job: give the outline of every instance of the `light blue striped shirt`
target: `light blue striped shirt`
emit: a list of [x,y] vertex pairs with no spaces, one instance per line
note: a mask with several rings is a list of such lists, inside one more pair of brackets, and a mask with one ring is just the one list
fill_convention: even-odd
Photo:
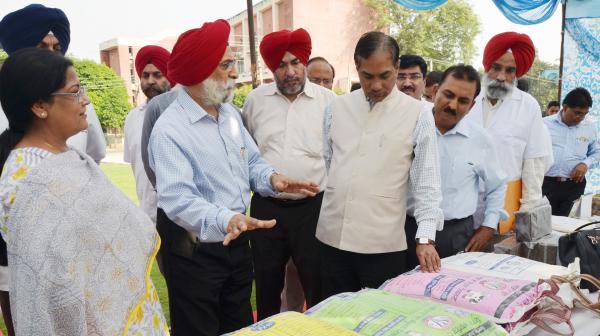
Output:
[[597,167],[600,157],[600,145],[598,142],[596,126],[586,118],[576,126],[567,126],[562,120],[562,109],[561,112],[544,118],[544,122],[548,128],[551,138],[554,157],[554,163],[545,175],[555,177],[564,177],[569,178],[574,167],[580,163],[586,163],[588,170]]
[[156,175],[156,188],[158,196],[158,207],[164,210],[168,217],[186,230],[195,234],[204,242],[218,242],[224,239],[229,221],[235,214],[244,214],[249,205],[251,189],[267,197],[276,195],[270,183],[270,177],[276,171],[261,158],[256,145],[244,127],[238,110],[230,104],[220,105],[218,121],[213,118],[194,101],[185,90],[180,90],[178,95],[157,121],[151,133],[148,151],[150,164]]
[[[481,182],[485,187],[484,195],[485,205],[484,220],[482,225],[496,230],[498,222],[509,218],[503,209],[506,190],[507,177],[502,168],[492,139],[485,129],[474,123],[469,119],[462,119],[454,128],[443,134],[436,128],[440,164],[442,192],[442,201],[441,206],[444,213],[444,220],[461,219],[472,215],[476,212]],[[411,196],[408,203],[408,213],[412,212],[414,208],[414,200]]]

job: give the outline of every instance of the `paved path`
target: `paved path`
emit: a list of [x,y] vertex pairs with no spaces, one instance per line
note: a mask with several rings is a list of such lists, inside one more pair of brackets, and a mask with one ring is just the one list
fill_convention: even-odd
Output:
[[102,162],[106,163],[110,163],[127,164],[129,164],[123,161],[123,152],[121,151],[107,151],[106,155]]

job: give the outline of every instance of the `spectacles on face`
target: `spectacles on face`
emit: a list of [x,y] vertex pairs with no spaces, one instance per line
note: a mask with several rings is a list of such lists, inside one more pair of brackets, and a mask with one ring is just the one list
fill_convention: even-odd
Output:
[[219,64],[219,67],[223,70],[229,72],[233,70],[237,65],[237,60],[227,60],[229,61],[225,61]]
[[407,79],[409,79],[412,81],[417,81],[423,78],[422,74],[419,74],[415,73],[413,74],[408,74],[410,75],[403,74],[399,74],[397,78],[398,80],[403,81]]
[[328,85],[332,84],[333,80],[329,79],[325,79],[315,78],[313,79],[309,78],[310,82],[315,83],[313,84],[321,85],[319,84],[323,83],[323,85]]
[[79,104],[83,103],[86,91],[86,90],[82,85],[76,93],[66,92],[55,92],[50,94],[50,96],[61,96],[72,97],[76,97]]

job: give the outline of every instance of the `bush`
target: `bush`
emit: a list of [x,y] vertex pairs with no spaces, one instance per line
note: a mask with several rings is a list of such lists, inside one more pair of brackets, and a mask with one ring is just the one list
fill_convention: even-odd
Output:
[[245,100],[247,96],[252,90],[252,85],[248,84],[242,86],[235,89],[234,93],[233,104],[241,109],[243,107]]
[[110,68],[105,65],[96,63],[90,60],[81,60],[73,58],[72,60],[81,83],[85,87],[97,114],[102,127],[104,130],[112,128],[122,128],[126,117],[128,113],[132,108],[124,81],[113,72]]

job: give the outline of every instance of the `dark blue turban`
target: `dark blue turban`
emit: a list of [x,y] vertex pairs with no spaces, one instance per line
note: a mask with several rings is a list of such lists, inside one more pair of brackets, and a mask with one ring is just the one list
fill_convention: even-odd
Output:
[[50,31],[51,31],[58,40],[60,44],[63,56],[69,47],[70,39],[70,25],[66,16],[63,11],[57,8],[49,8],[39,4],[32,4],[14,12],[7,14],[0,22],[0,43],[2,47],[9,55],[20,49],[37,46]]

